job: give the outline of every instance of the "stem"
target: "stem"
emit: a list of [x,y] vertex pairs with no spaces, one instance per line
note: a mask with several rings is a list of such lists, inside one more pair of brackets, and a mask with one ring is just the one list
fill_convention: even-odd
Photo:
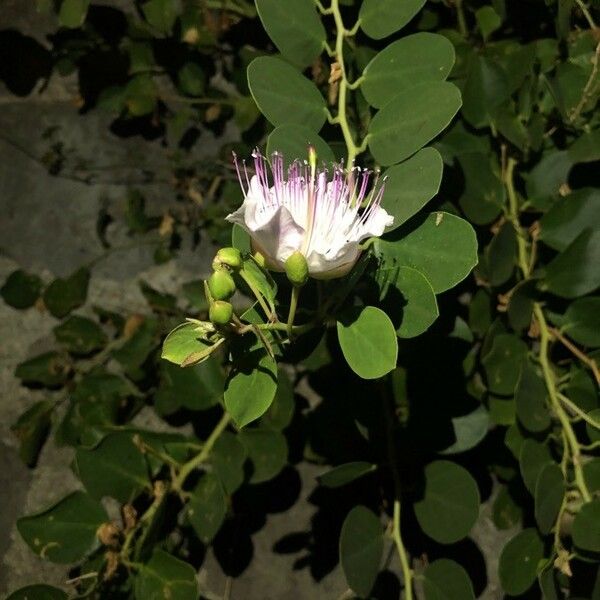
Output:
[[527,254],[527,245],[522,228],[519,221],[519,213],[518,200],[514,186],[514,169],[517,163],[516,160],[510,157],[505,171],[503,174],[504,182],[507,192],[509,203],[509,211],[508,218],[512,223],[517,235],[518,255],[519,266],[525,279],[529,278],[530,274],[530,265]]
[[[359,21],[350,31],[345,28],[339,6],[339,0],[332,0],[331,11],[334,17],[336,28],[336,34],[335,53],[340,69],[341,75],[339,83],[338,102],[338,114],[337,118],[342,132],[347,149],[347,158],[346,165],[348,169],[352,168],[355,158],[361,152],[362,144],[360,147],[355,144],[353,135],[350,128],[347,116],[346,108],[347,100],[347,91],[352,88],[348,81],[343,56],[343,46],[345,38],[356,34],[359,26]],[[351,85],[356,86],[363,82],[359,79]]]
[[578,441],[568,417],[561,405],[555,385],[554,375],[549,362],[548,353],[550,338],[550,332],[543,312],[539,304],[535,302],[534,307],[534,313],[540,329],[540,350],[539,357],[546,386],[554,412],[560,423],[563,429],[566,440],[570,449],[571,459],[573,466],[575,478],[575,483],[581,494],[585,502],[590,502],[592,497],[587,487],[584,476],[581,461],[581,449]]
[[240,277],[244,280],[256,298],[263,311],[264,311],[267,318],[270,321],[274,320],[273,314],[259,290],[255,286],[249,277],[241,270],[239,272]]
[[230,415],[225,411],[223,415],[207,439],[200,453],[183,465],[178,475],[174,480],[172,484],[172,489],[177,492],[181,492],[185,481],[192,471],[206,461],[215,443],[219,437],[227,427],[231,419]]
[[557,329],[553,328],[548,328],[552,335],[552,336],[559,340],[571,353],[592,370],[597,383],[600,384],[600,370],[595,360],[589,357],[585,354],[569,340]]
[[591,29],[596,29],[596,25],[594,20],[588,8],[582,0],[575,0],[583,14],[587,21]]
[[294,285],[292,288],[290,306],[288,315],[287,326],[286,330],[289,338],[293,338],[294,321],[297,308],[298,301],[300,293],[301,287]]
[[573,402],[569,398],[558,392],[557,393],[559,399],[574,413],[583,420],[589,424],[596,429],[600,429],[600,422],[596,422],[595,420],[582,410]]
[[386,386],[386,382],[382,382],[380,386],[382,398],[384,404],[386,425],[387,451],[394,484],[394,489],[395,497],[393,507],[392,536],[398,553],[402,571],[404,584],[405,600],[413,600],[413,574],[410,568],[409,558],[405,548],[401,535],[400,519],[401,511],[401,484],[397,467],[397,457],[394,439],[394,432],[393,428],[394,418],[394,412],[390,406],[391,400]]
[[457,17],[459,30],[461,34],[464,38],[468,38],[468,30],[465,17],[463,6],[463,0],[455,0],[455,4],[457,12]]

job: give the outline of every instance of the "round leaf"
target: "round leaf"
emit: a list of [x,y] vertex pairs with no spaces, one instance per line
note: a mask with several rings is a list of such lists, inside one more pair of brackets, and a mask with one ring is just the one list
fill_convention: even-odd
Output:
[[146,487],[151,487],[147,475],[147,465],[142,453],[133,442],[133,434],[129,432],[120,432],[108,435],[97,447],[90,450],[79,448],[76,453],[75,464],[79,477],[92,497],[99,499],[105,496],[113,497],[123,503],[132,501],[139,492]]
[[382,206],[388,213],[394,217],[394,221],[389,230],[396,229],[414,215],[437,194],[442,179],[443,165],[442,159],[438,151],[429,147],[421,150],[413,156],[400,164],[390,167],[385,173],[386,178]]
[[60,325],[54,328],[54,334],[58,342],[66,347],[67,350],[75,354],[84,355],[88,354],[105,346],[108,339],[102,328],[97,323],[90,319],[81,316],[73,315]]
[[547,390],[544,382],[530,363],[526,362],[522,369],[515,393],[516,409],[519,420],[524,427],[530,431],[536,433],[544,431],[551,425],[551,421],[550,412],[547,403]]
[[500,334],[493,338],[492,347],[482,360],[485,371],[489,390],[495,394],[507,396],[514,393],[520,374],[520,369],[528,350],[527,344],[513,334]]
[[256,0],[256,7],[263,26],[281,53],[292,62],[301,67],[307,67],[322,52],[326,36],[325,29],[317,13],[315,5],[311,0],[295,0],[289,3],[284,3],[279,0]]
[[454,561],[449,559],[438,559],[428,565],[423,574],[424,579],[423,583],[423,587],[425,594],[425,600],[475,600],[473,586],[468,574],[463,567]]
[[490,418],[488,412],[484,406],[480,406],[467,415],[452,418],[452,424],[454,431],[456,442],[440,453],[445,455],[460,453],[472,449],[484,439],[488,431],[490,424]]
[[420,83],[428,81],[441,81],[447,77],[454,63],[455,54],[453,45],[447,38],[441,35],[425,32],[421,32],[397,40],[378,53],[365,68],[363,74],[365,78],[361,86],[361,90],[369,103],[376,108],[381,108],[401,91]]
[[287,442],[285,436],[278,431],[258,429],[248,429],[243,431],[239,434],[239,438],[246,449],[248,457],[252,464],[253,470],[250,479],[250,483],[261,483],[269,480],[275,477],[285,466],[287,462],[288,452]]
[[263,415],[268,409],[273,401],[277,388],[277,369],[275,361],[264,353],[254,365],[252,360],[257,356],[255,352],[253,357],[244,363],[236,364],[230,375],[225,387],[224,396],[225,405],[238,427],[243,427]]
[[565,482],[560,467],[555,464],[548,464],[543,467],[538,476],[535,488],[535,517],[541,533],[546,534],[550,533],[556,521],[565,492]]
[[415,503],[414,508],[416,516],[420,526],[427,535],[439,543],[448,544],[454,543],[467,536],[478,517],[480,499],[478,487],[475,481],[466,469],[452,462],[442,460],[430,463],[424,470],[425,485],[423,498]]
[[600,499],[596,498],[589,502],[584,504],[576,515],[573,524],[572,536],[574,544],[582,550],[592,552],[600,552]]
[[167,599],[180,600],[197,600],[198,594],[198,588],[195,569],[189,564],[161,550],[156,547],[149,562],[141,567],[135,579],[134,591],[136,600],[163,600]]
[[276,151],[283,155],[285,165],[290,165],[295,159],[304,160],[308,157],[308,146],[313,145],[316,151],[319,163],[329,164],[335,161],[333,152],[325,141],[316,133],[312,130],[302,125],[294,124],[289,124],[276,127],[267,138],[267,153],[269,156]]
[[261,111],[270,122],[276,126],[284,124],[296,124],[303,125],[312,131],[319,132],[326,118],[325,105],[324,99],[316,86],[293,67],[281,59],[264,55],[253,60],[248,67],[248,84],[253,97]]
[[523,442],[520,449],[519,458],[520,469],[524,484],[531,493],[534,494],[537,480],[540,473],[545,466],[553,463],[548,447],[544,444],[538,442],[530,438],[526,438]]
[[220,480],[226,493],[231,494],[237,490],[244,480],[244,471],[243,467],[247,454],[245,447],[238,438],[239,437],[229,432],[224,432],[218,439],[214,446],[210,456],[210,461],[214,469],[215,473]]
[[338,339],[345,358],[349,365],[356,374],[365,379],[378,379],[395,368],[398,351],[398,345],[394,325],[386,314],[380,309],[370,306],[355,308],[348,312],[337,324]]
[[538,563],[543,557],[543,543],[535,529],[529,528],[520,532],[505,545],[500,556],[499,567],[500,581],[505,592],[512,595],[518,595],[526,592],[536,579]]
[[356,461],[337,466],[318,477],[319,483],[325,487],[332,488],[340,487],[374,471],[377,467],[373,464],[362,461]]
[[278,368],[278,382],[277,389],[274,400],[270,407],[261,419],[260,424],[263,427],[280,431],[284,430],[291,422],[293,418],[295,409],[294,390],[289,377],[283,368]]
[[48,585],[40,584],[35,584],[27,586],[15,591],[6,598],[6,600],[67,600],[68,596],[63,590]]
[[385,167],[406,159],[439,134],[450,122],[461,106],[460,90],[449,82],[427,82],[403,91],[386,104],[373,118],[369,127],[369,147],[376,161]]
[[364,506],[357,506],[349,512],[343,524],[340,536],[339,547],[340,561],[349,587],[358,595],[362,597],[368,597],[379,571],[383,549],[383,536],[381,523],[376,515]]
[[224,492],[221,482],[216,476],[210,473],[205,473],[191,495],[187,511],[188,518],[200,540],[205,544],[210,543],[220,528],[225,518],[227,510],[226,498]]
[[[206,340],[202,331],[199,331],[199,325],[195,322],[188,322],[178,326],[170,332],[163,342],[162,354],[162,358],[178,365],[182,365],[193,357],[195,363],[199,362],[208,358],[220,341],[213,343]],[[206,328],[214,328],[210,323],[206,323]]]
[[477,241],[475,232],[469,223],[457,216],[442,212],[438,212],[411,221],[383,239],[378,239],[374,244],[375,253],[385,264],[390,262],[399,266],[408,266],[419,271],[427,278],[436,294],[448,290],[464,279],[478,262],[477,251]]
[[92,549],[96,542],[96,532],[99,526],[108,520],[108,516],[100,503],[82,491],[76,491],[67,496],[49,508],[35,514],[20,518],[17,522],[17,529],[32,551],[39,556],[56,563],[71,563],[81,559],[88,552]]
[[402,338],[410,338],[415,337],[426,331],[439,315],[435,294],[429,282],[422,273],[412,268],[395,266],[391,263],[382,263],[376,274],[376,279],[379,284],[384,308],[397,319],[397,335]]
[[425,0],[364,0],[361,6],[359,17],[362,29],[368,36],[374,39],[381,39],[397,31],[406,25],[421,9],[425,3]]
[[596,348],[600,346],[600,297],[588,297],[578,299],[570,304],[565,314],[561,329],[570,337],[575,341],[583,345]]
[[11,273],[0,290],[0,294],[6,303],[16,309],[24,309],[33,306],[39,297],[42,286],[42,281],[38,276],[29,274],[22,270],[18,270]]

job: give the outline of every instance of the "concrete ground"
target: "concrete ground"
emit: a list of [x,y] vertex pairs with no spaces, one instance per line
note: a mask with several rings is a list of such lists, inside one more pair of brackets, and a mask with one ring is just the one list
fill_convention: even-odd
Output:
[[[16,96],[0,84],[0,283],[17,267],[41,274],[47,280],[66,274],[104,252],[95,232],[97,212],[106,204],[116,211],[122,210],[128,181],[134,181],[140,165],[159,173],[169,164],[164,147],[137,137],[118,139],[109,130],[109,117],[94,111],[81,117],[73,104],[77,89],[75,80],[55,77],[41,94],[36,89],[26,96]],[[18,416],[45,393],[23,389],[13,375],[16,364],[51,344],[51,330],[57,321],[34,308],[17,312],[0,301],[0,496],[0,558],[0,595],[26,584],[40,582],[63,586],[68,568],[40,560],[31,553],[16,531],[15,521],[18,516],[39,509],[78,485],[69,468],[71,450],[56,448],[50,441],[44,449],[37,468],[29,470],[21,463],[10,427]],[[291,507],[267,517],[266,525],[253,536],[254,558],[246,570],[234,580],[230,597],[235,600],[297,600],[338,597],[347,589],[339,567],[317,582],[308,568],[294,568],[299,554],[274,552],[274,544],[292,533],[307,531],[316,508],[307,499],[314,489],[315,468],[301,468],[302,494]],[[153,265],[151,246],[143,246],[109,256],[95,266],[90,286],[90,299],[101,306],[132,312],[145,305],[136,283],[140,276],[161,290],[175,291],[180,283],[206,274],[213,249],[206,242],[197,251],[184,250],[178,259],[161,266]],[[58,137],[94,165],[120,165],[116,185],[108,175],[101,183],[89,185],[64,176],[51,176],[38,160],[48,148],[41,135],[48,127],[58,127]],[[46,45],[45,34],[54,27],[51,19],[35,14],[34,4],[15,0],[1,0],[0,30],[15,28]],[[488,556],[489,584],[483,598],[501,598],[495,575],[498,548],[501,543],[490,521],[487,506],[473,536]],[[213,554],[207,555],[199,580],[220,597],[228,584]],[[173,188],[163,183],[142,186],[153,210],[159,212],[174,198]],[[117,221],[108,234],[112,241],[126,240],[124,226]]]

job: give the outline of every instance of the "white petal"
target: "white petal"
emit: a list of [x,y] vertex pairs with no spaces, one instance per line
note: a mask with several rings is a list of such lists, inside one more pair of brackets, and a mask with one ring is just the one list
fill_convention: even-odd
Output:
[[378,206],[373,214],[368,218],[367,222],[358,229],[353,239],[360,241],[368,237],[379,237],[384,233],[385,229],[393,224],[394,218],[384,209]]

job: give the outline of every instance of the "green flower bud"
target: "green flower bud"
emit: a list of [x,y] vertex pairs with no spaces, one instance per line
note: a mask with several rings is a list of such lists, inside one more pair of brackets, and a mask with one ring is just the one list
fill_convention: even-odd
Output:
[[208,278],[208,286],[211,296],[216,300],[227,300],[234,294],[236,287],[233,279],[229,272],[225,270],[217,270]]
[[235,270],[241,268],[243,262],[241,252],[237,248],[231,247],[227,247],[225,248],[221,248],[217,253],[213,262],[213,268],[215,268],[215,264],[221,265],[225,265]]
[[304,256],[300,251],[296,251],[285,261],[285,272],[290,282],[295,286],[299,287],[304,285],[308,279],[309,274],[307,261]]
[[209,317],[211,322],[216,325],[226,325],[231,321],[233,314],[233,308],[230,302],[218,300],[211,304],[209,311]]

